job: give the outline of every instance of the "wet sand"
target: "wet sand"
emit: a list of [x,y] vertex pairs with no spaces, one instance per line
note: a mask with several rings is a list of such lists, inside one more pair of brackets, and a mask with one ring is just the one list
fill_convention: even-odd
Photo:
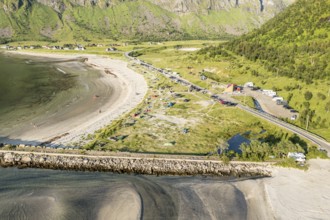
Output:
[[85,64],[76,65],[75,68],[81,68],[81,71],[87,71],[84,65],[91,67],[100,71],[103,74],[97,80],[90,82],[86,82],[85,86],[88,92],[80,91],[77,95],[79,100],[71,101],[67,99],[67,103],[60,103],[66,94],[62,94],[62,97],[57,96],[57,100],[53,102],[63,107],[53,114],[39,117],[21,128],[5,133],[6,138],[2,138],[2,142],[17,144],[22,143],[39,144],[55,138],[58,139],[51,143],[57,145],[70,145],[80,141],[82,137],[92,133],[101,128],[104,127],[123,114],[131,110],[142,101],[147,89],[147,84],[142,76],[129,69],[126,62],[99,56],[87,55],[70,55],[44,54],[25,52],[13,52],[16,54],[41,57],[68,60],[76,59],[80,57],[89,58]]
[[0,169],[0,173],[3,177],[0,181],[2,188],[0,192],[0,219],[119,219],[123,220],[128,219],[233,219],[241,220],[246,219],[247,211],[246,203],[242,192],[238,190],[234,183],[236,179],[230,179],[234,182],[228,181],[228,178],[198,177],[163,177],[101,173],[88,173],[30,169],[26,170],[19,170],[12,168]]
[[330,176],[330,160],[310,160],[310,167],[308,171],[293,169],[273,167],[274,176],[267,178],[244,178],[199,176],[193,177],[162,176],[158,177],[154,176],[134,175],[92,172],[82,172],[28,169],[22,170],[14,168],[0,168],[0,219],[190,219],[254,219],[327,219],[330,214],[329,202],[330,198],[330,187],[328,183]]

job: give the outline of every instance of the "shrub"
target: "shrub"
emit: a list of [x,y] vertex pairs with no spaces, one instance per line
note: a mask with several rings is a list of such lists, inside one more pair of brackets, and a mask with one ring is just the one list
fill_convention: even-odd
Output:
[[326,95],[323,94],[319,92],[318,91],[317,96],[318,98],[322,100],[325,100],[326,99]]
[[304,93],[304,96],[307,101],[311,100],[313,96],[312,92],[308,91]]

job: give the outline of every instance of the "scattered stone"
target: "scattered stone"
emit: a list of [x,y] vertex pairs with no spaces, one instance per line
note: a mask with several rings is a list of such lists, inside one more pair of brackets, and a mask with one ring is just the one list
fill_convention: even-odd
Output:
[[235,162],[227,164],[217,161],[189,160],[168,159],[160,158],[141,158],[119,157],[103,157],[71,155],[45,154],[29,154],[18,152],[12,153],[10,152],[0,153],[0,166],[6,167],[9,166],[15,166],[19,168],[28,168],[26,167],[53,169],[71,170],[92,171],[103,171],[123,173],[133,173],[153,175],[204,175],[227,176],[236,176],[240,177],[247,176],[271,176],[268,164],[260,163],[253,163]]
[[12,154],[10,153],[6,153],[4,156],[4,162],[7,163],[12,163],[14,160],[14,158]]

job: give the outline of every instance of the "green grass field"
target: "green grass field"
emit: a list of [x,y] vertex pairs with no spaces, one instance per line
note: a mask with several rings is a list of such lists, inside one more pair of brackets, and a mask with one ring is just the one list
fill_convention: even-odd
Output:
[[[258,63],[249,61],[241,57],[234,56],[230,58],[224,57],[209,58],[206,56],[198,55],[197,52],[187,52],[176,49],[172,46],[164,46],[157,48],[148,48],[141,51],[143,54],[140,58],[158,67],[171,69],[173,71],[180,73],[181,76],[203,87],[207,87],[214,92],[222,92],[222,89],[214,89],[211,82],[216,82],[224,84],[234,83],[240,85],[252,81],[256,85],[264,89],[272,89],[277,91],[278,95],[287,100],[291,95],[290,106],[302,113],[308,108],[310,112],[315,112],[310,118],[308,130],[330,141],[330,112],[326,108],[327,103],[330,102],[330,82],[322,80],[315,80],[311,85],[295,79],[277,75],[269,72]],[[303,118],[294,122],[295,125],[305,128],[307,119]],[[207,81],[200,81],[200,75],[204,69],[210,77]],[[305,95],[307,91],[311,92],[313,96],[310,100],[306,100]],[[200,45],[196,44],[190,47],[201,47],[206,44],[199,41]],[[208,44],[215,44],[218,42],[210,42]]]
[[[137,65],[130,67],[142,74],[148,82],[150,89],[146,97],[150,100],[141,104],[132,112],[123,116],[115,122],[92,135],[85,137],[89,142],[84,148],[89,149],[119,151],[144,152],[199,154],[205,154],[215,151],[216,143],[220,140],[226,140],[238,133],[251,132],[250,138],[260,140],[274,137],[285,140],[292,136],[291,133],[233,107],[227,107],[214,102],[206,95],[188,92],[186,87],[172,82],[157,73],[148,71]],[[282,88],[295,82],[287,79],[269,75],[266,71],[257,65],[241,59],[238,61],[226,59],[212,60],[199,55],[195,52],[182,51],[181,48],[200,48],[221,43],[217,41],[188,41],[182,42],[178,41],[157,43],[146,43],[138,44],[130,42],[122,44],[126,41],[116,43],[110,40],[105,42],[94,42],[103,43],[104,47],[87,47],[87,51],[57,51],[41,49],[27,51],[52,53],[97,54],[116,58],[125,59],[123,52],[134,50],[139,50],[144,54],[140,58],[158,67],[170,69],[177,72],[183,77],[201,86],[210,88],[214,92],[221,93],[222,89],[214,86],[212,78],[201,82],[199,72],[206,71],[221,83],[225,84],[232,82],[239,84],[248,81],[252,81],[265,88],[271,85]],[[35,42],[16,42],[11,45],[61,45],[74,42],[67,41],[59,43]],[[111,43],[119,44],[117,53],[109,53],[105,52],[106,45]],[[293,95],[291,103],[298,102],[303,95],[298,92]],[[326,136],[328,129],[320,129],[318,134]],[[245,101],[247,105],[252,106],[252,100],[248,96]],[[253,69],[258,69],[261,76],[252,75]],[[180,98],[173,97],[171,91],[182,94]],[[166,107],[169,102],[176,103],[171,107]],[[245,97],[237,97],[243,103]],[[319,90],[310,88],[313,93]],[[110,140],[119,137],[123,140]],[[285,97],[284,91],[279,93]],[[189,98],[189,103],[183,100]],[[78,42],[84,45],[88,43]],[[187,133],[183,132],[186,127]],[[316,94],[312,100],[317,98]]]

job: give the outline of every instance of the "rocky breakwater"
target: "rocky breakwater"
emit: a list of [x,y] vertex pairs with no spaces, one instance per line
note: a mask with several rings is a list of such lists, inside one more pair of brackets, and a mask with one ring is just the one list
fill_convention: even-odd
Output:
[[271,176],[270,165],[266,163],[236,162],[232,162],[228,164],[223,163],[220,161],[174,159],[154,158],[132,158],[128,157],[98,156],[71,155],[67,154],[63,155],[59,154],[53,154],[18,152],[8,152],[4,151],[0,153],[0,166],[5,167],[32,168],[41,168],[67,170],[92,171],[104,171],[120,173],[133,173],[153,175],[205,175],[228,176],[244,177],[249,176]]

